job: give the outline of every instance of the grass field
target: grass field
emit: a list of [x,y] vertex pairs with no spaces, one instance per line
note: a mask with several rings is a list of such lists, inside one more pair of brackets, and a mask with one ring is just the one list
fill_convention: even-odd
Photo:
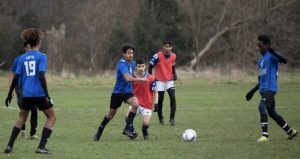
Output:
[[[49,83],[50,93],[54,101],[57,117],[55,128],[47,147],[56,153],[52,155],[38,155],[34,153],[39,141],[17,139],[14,146],[14,152],[9,156],[3,153],[11,132],[12,127],[18,115],[18,108],[14,101],[8,109],[4,107],[4,102],[7,92],[7,82],[4,77],[0,78],[0,100],[1,104],[0,113],[0,158],[51,158],[68,159],[81,158],[90,159],[94,158],[113,159],[145,158],[158,159],[177,159],[226,158],[253,159],[268,158],[277,159],[300,158],[300,137],[288,141],[286,134],[278,127],[274,121],[270,120],[270,140],[266,143],[257,143],[256,139],[260,136],[259,116],[257,106],[260,98],[257,93],[250,103],[245,101],[244,96],[247,91],[254,86],[255,76],[248,81],[243,79],[231,80],[190,79],[177,81],[176,85],[177,109],[176,119],[177,125],[173,127],[168,124],[158,125],[157,113],[153,113],[152,123],[149,130],[150,140],[144,141],[141,135],[141,115],[135,119],[135,127],[140,135],[136,140],[130,140],[121,134],[124,124],[124,114],[127,106],[123,105],[114,119],[107,126],[99,143],[91,139],[108,108],[110,96],[114,82],[113,77],[102,78],[90,77],[84,77],[76,79],[62,79],[51,78]],[[292,126],[300,132],[300,85],[299,76],[284,79],[280,84],[280,93],[276,96],[277,102],[277,110],[288,122]],[[181,138],[182,132],[189,127],[197,131],[198,137],[196,142],[186,143]],[[164,108],[164,117],[168,120],[169,108],[169,99],[165,97]],[[45,118],[40,112],[37,136],[41,133]],[[30,126],[27,121],[27,129]]]

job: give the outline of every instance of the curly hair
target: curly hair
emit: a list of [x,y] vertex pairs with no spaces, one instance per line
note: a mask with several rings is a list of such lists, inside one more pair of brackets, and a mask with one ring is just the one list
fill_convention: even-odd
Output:
[[24,47],[28,45],[29,43],[30,47],[34,47],[38,45],[43,37],[44,36],[43,32],[38,29],[39,28],[27,28],[23,30],[21,34],[21,38],[23,42],[24,46]]

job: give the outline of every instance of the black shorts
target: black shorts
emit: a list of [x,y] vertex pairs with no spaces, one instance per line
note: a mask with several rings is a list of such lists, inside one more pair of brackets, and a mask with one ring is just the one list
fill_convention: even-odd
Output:
[[40,110],[45,110],[50,108],[53,107],[53,103],[45,97],[24,97],[22,100],[22,108],[20,108],[26,110],[30,110],[33,109],[31,108],[35,106]]
[[110,106],[111,109],[116,109],[120,107],[123,101],[124,102],[126,103],[128,99],[131,99],[129,98],[134,97],[134,94],[132,93],[112,93],[111,97]]

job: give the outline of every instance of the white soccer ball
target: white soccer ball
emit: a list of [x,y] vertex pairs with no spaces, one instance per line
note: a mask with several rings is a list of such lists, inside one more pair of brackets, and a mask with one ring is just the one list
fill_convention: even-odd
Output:
[[182,136],[183,140],[188,142],[195,141],[197,137],[197,133],[192,129],[187,129],[183,132]]

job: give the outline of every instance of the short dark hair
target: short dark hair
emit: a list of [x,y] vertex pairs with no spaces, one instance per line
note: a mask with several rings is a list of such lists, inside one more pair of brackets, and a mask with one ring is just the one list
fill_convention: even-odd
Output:
[[167,40],[166,39],[163,43],[163,46],[169,44],[171,47],[172,45],[171,41]]
[[264,42],[262,43],[269,45],[270,45],[270,39],[268,35],[260,35],[257,37],[258,41]]
[[137,64],[145,64],[145,62],[144,58],[138,58],[136,61]]
[[122,49],[123,53],[126,53],[128,49],[130,49],[135,50],[134,46],[130,44],[127,44],[123,45]]

